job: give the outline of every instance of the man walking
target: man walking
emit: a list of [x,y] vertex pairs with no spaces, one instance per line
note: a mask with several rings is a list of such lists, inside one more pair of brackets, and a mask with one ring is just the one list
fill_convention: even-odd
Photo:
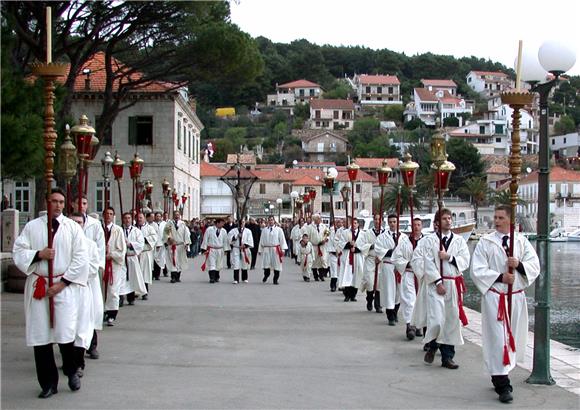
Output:
[[395,269],[395,265],[391,262],[391,257],[397,246],[400,234],[397,230],[397,214],[390,214],[387,218],[389,229],[385,231],[377,237],[377,242],[375,246],[375,251],[378,258],[381,262],[379,269],[379,280],[381,304],[385,306],[385,311],[389,326],[394,326],[398,320],[399,298],[399,294],[398,290],[400,281],[400,273]]
[[161,272],[163,272],[164,277],[168,276],[167,271],[165,259],[165,255],[166,253],[164,245],[164,240],[163,236],[166,224],[162,217],[162,212],[156,212],[154,217],[155,221],[152,225],[156,230],[157,236],[157,241],[155,245],[154,256],[154,263],[152,275],[154,280],[160,280]]
[[157,233],[152,224],[153,215],[150,213],[147,214],[147,220],[144,214],[141,211],[137,216],[137,228],[140,229],[144,239],[144,246],[139,258],[140,265],[143,276],[143,278],[147,292],[147,294],[142,295],[142,300],[147,300],[150,290],[149,286],[152,282],[153,261],[154,259],[153,251],[157,242]]
[[328,252],[327,245],[330,235],[330,231],[326,225],[321,222],[321,218],[319,214],[314,214],[312,217],[312,223],[306,227],[305,231],[312,245],[314,253],[314,259],[312,262],[312,268],[313,276],[315,281],[324,281],[325,276],[327,275],[328,265]]
[[120,293],[121,297],[121,306],[123,303],[123,296],[127,294],[127,301],[129,305],[133,305],[136,297],[147,294],[147,290],[145,284],[139,261],[139,257],[144,247],[144,241],[142,231],[137,227],[133,226],[132,213],[127,212],[123,214],[123,227],[127,249],[125,260],[125,280],[122,285]]
[[228,234],[228,239],[231,249],[231,253],[230,257],[234,275],[233,280],[233,284],[238,284],[240,280],[239,275],[240,268],[242,272],[242,281],[247,284],[248,280],[248,269],[251,263],[251,250],[254,246],[252,235],[250,230],[245,227],[245,219],[241,219],[239,229],[235,226]]
[[215,221],[215,225],[211,226],[206,229],[201,247],[202,250],[205,255],[205,260],[201,267],[202,271],[208,269],[209,279],[210,283],[220,282],[220,272],[224,266],[226,257],[225,252],[230,250],[230,245],[228,239],[228,235],[224,227],[224,220],[220,218]]
[[268,226],[262,231],[258,249],[258,253],[262,255],[262,268],[264,272],[264,276],[262,282],[266,283],[270,275],[272,269],[274,272],[273,283],[278,286],[279,282],[279,277],[282,270],[284,252],[287,248],[287,246],[282,228],[275,226],[275,221],[273,216],[268,216]]
[[112,207],[108,207],[103,212],[103,228],[105,233],[106,249],[106,258],[105,271],[103,276],[103,280],[105,299],[105,320],[108,326],[113,326],[117,316],[120,302],[120,295],[121,287],[125,280],[125,274],[126,270],[125,263],[125,259],[127,248],[123,230],[120,226],[114,224],[115,211]]
[[361,292],[366,292],[366,308],[370,313],[374,308],[377,313],[382,313],[382,309],[380,303],[380,292],[378,289],[378,272],[381,262],[375,251],[375,245],[380,235],[383,231],[382,226],[381,215],[375,214],[373,218],[373,228],[364,232],[364,240],[370,244],[369,251],[364,261],[363,268],[363,277],[360,289]]
[[163,231],[163,242],[165,245],[165,260],[167,268],[171,273],[171,283],[181,282],[180,278],[182,270],[186,267],[187,259],[186,249],[191,243],[190,233],[187,226],[181,219],[181,215],[179,211],[174,211],[173,220],[166,221],[166,225]]

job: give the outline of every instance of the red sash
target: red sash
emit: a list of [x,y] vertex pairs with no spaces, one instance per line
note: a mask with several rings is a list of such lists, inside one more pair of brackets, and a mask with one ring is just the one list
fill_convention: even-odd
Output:
[[455,281],[458,297],[458,303],[459,317],[462,324],[464,326],[468,325],[468,320],[463,307],[463,295],[466,291],[466,288],[463,276],[460,275],[456,277],[441,276],[442,279],[453,280]]
[[172,244],[171,246],[172,258],[172,262],[174,267],[176,267],[176,244]]
[[[47,284],[47,280],[46,282],[45,276],[37,274],[38,273],[32,273],[37,276],[37,278],[34,283],[34,289],[33,298],[39,300],[45,297],[47,292],[46,286]],[[62,274],[58,274],[60,275],[53,275],[53,278],[60,277],[64,275]]]
[[318,246],[317,244],[318,250],[318,256],[320,257],[324,256],[323,255],[322,251],[320,247],[321,247],[320,243]]
[[107,293],[108,285],[113,285],[113,275],[112,260],[106,260],[105,267],[104,275],[103,276],[103,280],[105,288],[105,302],[107,298]]
[[201,270],[204,271],[206,270],[206,265],[209,255],[210,251],[213,249],[222,249],[220,248],[219,248],[208,246],[205,254],[205,258],[203,263],[201,267]]
[[250,264],[250,260],[246,252],[246,249],[244,249],[240,248],[241,251],[244,257],[244,260],[246,264]]
[[[507,311],[507,307],[506,300],[507,293],[503,293],[493,288],[490,288],[490,292],[491,291],[499,295],[497,320],[503,322],[504,332],[503,366],[511,365],[510,364],[508,345],[510,350],[514,353],[516,351],[514,338],[511,329],[510,316]],[[520,293],[524,290],[513,291],[512,294]]]
[[307,267],[308,255],[305,255],[303,266],[303,268],[306,268]]

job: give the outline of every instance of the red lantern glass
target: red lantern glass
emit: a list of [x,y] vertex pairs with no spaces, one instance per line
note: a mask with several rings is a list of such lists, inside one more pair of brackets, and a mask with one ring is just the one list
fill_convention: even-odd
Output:
[[311,188],[309,192],[309,196],[314,202],[314,200],[316,197],[316,191],[313,187],[312,190]]
[[347,165],[347,170],[348,176],[350,181],[353,182],[355,181],[357,177],[358,171],[361,168],[353,161],[348,167]]
[[139,174],[139,167],[137,162],[133,161],[131,161],[130,168],[129,166],[131,180],[132,179],[136,179]]
[[115,179],[118,180],[122,179],[125,162],[124,161],[120,159],[119,155],[116,153],[115,155],[115,159],[111,167]]
[[379,186],[384,186],[387,184],[389,175],[387,172],[380,172],[379,170],[378,175]]
[[186,204],[184,203],[186,202],[188,197],[186,197],[188,196],[184,193],[181,198],[182,202],[182,204]]
[[153,188],[153,184],[149,182],[145,185],[145,186],[147,194],[150,195],[152,192]]
[[309,193],[307,192],[306,191],[303,195],[303,202],[305,203],[309,203],[310,199]]
[[411,187],[415,186],[416,182],[415,183],[416,177],[416,172],[412,170],[401,171],[401,175],[404,183],[406,187]]

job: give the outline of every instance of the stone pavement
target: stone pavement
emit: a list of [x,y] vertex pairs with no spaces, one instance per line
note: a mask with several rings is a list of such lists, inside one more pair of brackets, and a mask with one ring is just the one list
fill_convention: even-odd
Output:
[[[280,285],[262,284],[260,270],[250,271],[250,284],[232,285],[231,271],[222,271],[222,282],[210,285],[199,267],[202,261],[200,256],[193,261],[191,270],[184,273],[180,284],[170,284],[167,277],[153,284],[149,300],[121,308],[116,326],[104,329],[99,335],[100,360],[88,360],[81,391],[73,393],[67,388],[65,376],[61,377],[58,394],[47,400],[36,399],[39,389],[35,375],[32,349],[25,346],[22,295],[2,293],[2,367],[1,406],[5,409],[39,408],[80,409],[119,409],[196,408],[213,409],[296,408],[327,409],[382,408],[506,408],[498,400],[483,369],[481,348],[470,342],[457,348],[456,360],[461,366],[455,371],[441,368],[439,356],[432,366],[424,365],[421,340],[406,341],[403,326],[387,327],[384,314],[366,312],[363,296],[357,303],[344,303],[340,294],[328,291],[329,281],[304,283],[295,264],[287,259]],[[516,408],[568,409],[579,408],[579,397],[557,386],[535,386],[524,383],[529,372],[518,367],[512,373],[515,401],[509,406]]]

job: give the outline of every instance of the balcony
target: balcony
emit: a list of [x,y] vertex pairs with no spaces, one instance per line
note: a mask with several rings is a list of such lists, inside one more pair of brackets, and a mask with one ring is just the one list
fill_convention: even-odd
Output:
[[201,208],[201,214],[205,215],[212,214],[212,215],[219,214],[232,214],[233,210],[231,205],[227,206],[218,206],[202,205]]

